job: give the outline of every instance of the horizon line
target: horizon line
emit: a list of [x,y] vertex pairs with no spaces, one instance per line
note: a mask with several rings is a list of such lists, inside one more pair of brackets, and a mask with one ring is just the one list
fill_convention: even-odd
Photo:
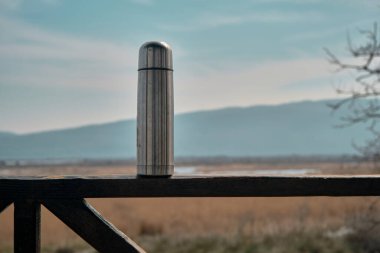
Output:
[[[111,119],[107,121],[97,122],[93,122],[65,127],[50,128],[31,131],[19,132],[11,130],[5,129],[0,129],[0,133],[7,133],[18,136],[29,135],[44,133],[76,129],[94,126],[109,124],[117,123],[118,122],[136,120],[136,117],[132,118]],[[288,101],[287,102],[271,103],[265,104],[263,103],[244,106],[230,106],[210,108],[202,110],[185,111],[176,113],[175,116],[183,115],[187,114],[203,112],[207,112],[223,110],[228,109],[242,109],[256,107],[269,107],[300,103],[311,102],[319,102],[331,100],[338,100],[341,98],[325,98],[323,99],[308,99]]]

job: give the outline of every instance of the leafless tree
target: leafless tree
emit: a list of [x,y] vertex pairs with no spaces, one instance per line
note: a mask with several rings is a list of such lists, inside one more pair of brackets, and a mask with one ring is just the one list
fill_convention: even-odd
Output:
[[325,49],[330,63],[337,67],[337,71],[344,71],[354,75],[355,82],[353,86],[348,88],[336,88],[337,93],[347,97],[329,105],[333,110],[338,110],[345,106],[348,106],[350,113],[342,117],[342,126],[348,126],[360,123],[364,123],[368,124],[368,129],[374,137],[362,145],[354,145],[357,150],[362,153],[363,157],[375,161],[380,161],[380,130],[376,127],[380,120],[380,42],[378,36],[378,28],[376,22],[370,30],[359,30],[359,34],[366,40],[360,45],[353,45],[351,38],[347,36],[348,51],[350,55],[350,59],[355,63],[348,63],[348,60],[342,60],[332,53],[329,49]]

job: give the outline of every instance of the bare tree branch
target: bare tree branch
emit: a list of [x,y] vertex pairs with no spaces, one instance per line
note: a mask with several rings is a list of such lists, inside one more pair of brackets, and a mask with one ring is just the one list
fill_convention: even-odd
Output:
[[334,112],[345,106],[350,110],[350,114],[341,117],[342,124],[341,128],[360,123],[370,123],[368,130],[373,135],[372,139],[367,141],[364,146],[352,145],[365,157],[380,161],[380,131],[376,129],[377,123],[380,119],[380,104],[379,100],[380,96],[380,43],[378,37],[378,30],[377,23],[374,23],[373,28],[368,30],[358,30],[359,34],[367,40],[359,46],[355,46],[352,41],[351,37],[348,33],[347,38],[348,52],[353,59],[358,59],[353,63],[346,63],[340,59],[328,49],[324,48],[326,54],[329,62],[333,65],[337,67],[337,71],[354,73],[354,78],[356,85],[350,88],[343,88],[335,89],[337,93],[348,97],[333,103],[327,104]]

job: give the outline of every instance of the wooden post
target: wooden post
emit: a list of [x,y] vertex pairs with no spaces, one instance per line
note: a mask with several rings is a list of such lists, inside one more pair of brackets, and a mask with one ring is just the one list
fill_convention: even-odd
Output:
[[19,200],[14,202],[14,253],[40,253],[40,218],[41,214],[40,209],[40,205],[37,201],[33,200]]
[[138,96],[137,129],[137,155],[138,175],[143,176],[156,176],[167,177],[172,175],[174,170],[173,133],[174,105],[173,96],[173,74],[172,51],[169,45],[164,42],[147,42],[141,46],[139,53]]

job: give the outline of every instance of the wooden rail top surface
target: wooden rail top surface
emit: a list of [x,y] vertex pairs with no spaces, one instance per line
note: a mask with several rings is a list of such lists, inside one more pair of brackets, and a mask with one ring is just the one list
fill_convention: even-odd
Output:
[[229,176],[207,175],[174,176],[170,178],[142,178],[131,176],[113,175],[109,176],[71,176],[27,177],[0,177],[0,199],[72,199],[95,198],[130,197],[275,197],[298,196],[380,196],[380,175],[373,175],[345,176],[339,175],[319,176]]

